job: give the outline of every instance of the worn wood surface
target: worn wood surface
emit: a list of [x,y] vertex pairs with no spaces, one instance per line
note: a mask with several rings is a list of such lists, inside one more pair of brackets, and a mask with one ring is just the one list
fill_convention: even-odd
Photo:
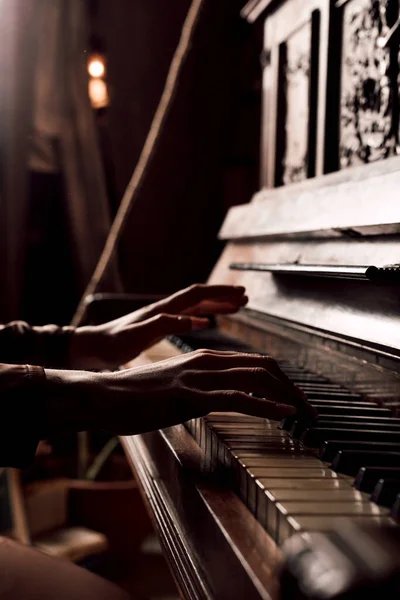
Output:
[[399,232],[400,210],[398,200],[398,189],[400,182],[400,158],[393,158],[376,165],[368,165],[325,176],[294,185],[273,190],[263,190],[256,195],[250,205],[241,205],[230,210],[220,231],[220,238],[224,240],[245,239],[266,236],[297,236],[340,237],[348,239],[353,232],[366,235]]
[[270,600],[278,597],[278,570],[281,560],[281,555],[275,544],[234,493],[215,482],[205,468],[205,456],[184,427],[178,426],[162,431],[123,439],[123,446],[141,486],[148,508],[161,539],[167,557],[183,598],[203,599],[240,600],[244,598]]
[[264,186],[271,187],[294,182],[323,172],[325,141],[325,112],[328,58],[329,0],[288,0],[267,16],[265,23],[263,90],[263,121],[261,179]]

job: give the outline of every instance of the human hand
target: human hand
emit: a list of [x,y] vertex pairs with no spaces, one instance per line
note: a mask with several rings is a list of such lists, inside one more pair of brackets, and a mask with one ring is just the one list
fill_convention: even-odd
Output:
[[245,293],[245,288],[241,286],[195,284],[166,298],[145,307],[128,316],[129,319],[134,318],[135,322],[147,319],[161,313],[198,316],[224,314],[234,313],[247,304],[248,299]]
[[[166,427],[216,411],[233,411],[278,420],[300,411],[312,411],[302,393],[292,384],[273,359],[261,355],[201,350],[149,365],[113,373],[57,372],[45,371],[50,382],[58,379],[58,389],[70,390],[64,405],[68,420],[77,414],[74,429],[102,429],[114,434],[129,435]],[[48,396],[52,404],[57,395],[56,391]],[[62,424],[64,419],[59,412],[55,419]],[[60,378],[65,380],[60,389]],[[253,393],[263,397],[255,397],[249,394]]]
[[80,327],[74,333],[71,340],[70,355],[70,363],[73,368],[93,368],[100,369],[111,368],[124,364],[167,335],[182,334],[195,329],[203,329],[209,327],[209,321],[203,315],[235,313],[247,303],[248,299],[245,295],[245,288],[222,285],[207,285],[197,284],[176,293],[168,297],[122,317],[101,325]]

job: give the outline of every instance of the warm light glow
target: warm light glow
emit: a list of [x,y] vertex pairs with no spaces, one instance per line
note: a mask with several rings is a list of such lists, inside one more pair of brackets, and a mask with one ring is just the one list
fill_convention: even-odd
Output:
[[382,49],[386,47],[387,41],[385,37],[378,37],[376,42],[378,47],[378,48]]
[[95,78],[99,78],[104,76],[105,72],[105,68],[104,61],[100,58],[96,57],[91,59],[88,64],[88,71],[90,76]]
[[94,78],[89,81],[89,95],[92,106],[95,109],[99,109],[108,106],[109,102],[108,92],[106,83],[102,79],[98,79]]

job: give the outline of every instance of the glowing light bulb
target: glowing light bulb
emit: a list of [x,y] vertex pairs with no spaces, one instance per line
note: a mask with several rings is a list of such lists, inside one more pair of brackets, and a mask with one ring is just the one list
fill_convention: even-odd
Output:
[[90,76],[94,78],[99,78],[105,75],[105,66],[103,61],[99,58],[94,58],[92,59],[91,59],[88,65],[88,71]]

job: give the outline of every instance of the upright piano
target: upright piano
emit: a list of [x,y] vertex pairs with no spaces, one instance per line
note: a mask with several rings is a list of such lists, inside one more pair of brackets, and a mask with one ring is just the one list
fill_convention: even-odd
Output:
[[262,57],[264,89],[264,124],[262,136],[262,188],[249,203],[231,208],[219,233],[226,246],[208,281],[246,286],[250,303],[237,314],[218,318],[214,329],[162,341],[136,359],[136,366],[199,348],[261,352],[276,358],[285,372],[306,394],[319,413],[315,423],[291,417],[280,423],[233,413],[216,413],[164,430],[123,438],[124,447],[159,535],[182,597],[195,600],[212,599],[366,598],[373,590],[388,599],[399,597],[400,475],[400,158],[396,156],[399,126],[398,101],[399,49],[396,45],[399,8],[397,0],[291,0],[285,1],[251,0],[243,12],[250,21],[261,20],[266,36]]

